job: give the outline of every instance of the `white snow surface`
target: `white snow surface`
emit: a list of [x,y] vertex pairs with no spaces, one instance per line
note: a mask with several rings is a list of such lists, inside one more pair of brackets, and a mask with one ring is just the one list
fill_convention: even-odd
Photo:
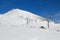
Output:
[[[60,40],[60,24],[57,24],[52,21],[49,22],[49,29],[47,26],[47,19],[37,15],[33,14],[30,12],[24,10],[18,9],[14,9],[10,11],[9,11],[4,14],[0,15],[0,40]],[[39,27],[43,26],[45,29]]]

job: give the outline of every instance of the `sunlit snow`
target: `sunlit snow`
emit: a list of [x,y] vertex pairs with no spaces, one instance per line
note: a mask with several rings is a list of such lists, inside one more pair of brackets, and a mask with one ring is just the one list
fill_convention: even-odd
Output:
[[[7,12],[4,14],[0,15],[0,40],[60,40],[60,24],[57,24],[52,21],[49,21],[49,27],[48,29],[47,23],[47,19],[40,16],[34,14],[30,12],[19,9],[14,9],[12,10],[11,10]],[[42,26],[45,28],[40,27]]]

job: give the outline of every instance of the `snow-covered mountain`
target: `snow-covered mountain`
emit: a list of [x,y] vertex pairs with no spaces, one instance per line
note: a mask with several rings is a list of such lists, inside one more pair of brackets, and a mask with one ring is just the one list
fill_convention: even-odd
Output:
[[[50,20],[49,21],[49,29],[48,27],[47,23],[48,25],[47,19],[32,13],[24,10],[18,9],[13,9],[5,13],[0,15],[0,40],[60,40],[59,36],[60,38],[60,34],[56,32],[58,31],[59,33],[60,29],[60,24],[57,24]],[[43,27],[42,28],[42,26],[43,26]]]
[[[0,15],[0,20],[1,22],[0,23],[4,25],[8,25],[6,24],[11,25],[21,25],[25,24],[33,26],[40,26],[38,27],[42,26],[46,26],[47,28],[47,19],[37,15],[33,14],[30,12],[29,12],[22,10],[18,9],[14,9],[10,11],[9,11],[2,15]],[[50,21],[50,23],[55,23],[52,21]],[[45,25],[42,25],[43,24]]]

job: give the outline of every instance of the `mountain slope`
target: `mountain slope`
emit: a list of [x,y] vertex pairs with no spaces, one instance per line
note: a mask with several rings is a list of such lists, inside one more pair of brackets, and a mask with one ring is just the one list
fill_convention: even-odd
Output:
[[[46,22],[45,23],[44,27],[45,26],[47,26],[47,21],[45,20],[48,20],[44,18],[39,16],[26,11],[21,10],[17,9],[12,9],[14,10],[9,11],[6,13],[1,16],[3,17],[0,17],[0,20],[3,24],[8,25],[6,24],[10,25],[14,24],[18,25],[23,24],[30,24],[28,25],[32,24],[30,25],[35,24],[36,26],[36,23],[38,27],[38,25],[43,26],[42,23]],[[52,23],[55,23],[51,21],[49,21]],[[11,21],[11,22],[10,23],[10,21]]]
[[[60,26],[59,28],[60,24],[56,24],[52,21],[49,22],[50,26],[49,24],[49,28],[48,29],[47,23],[46,19],[47,21],[47,19],[37,15],[31,13],[23,10],[18,9],[14,9],[10,11],[9,11],[4,14],[0,15],[0,40],[60,40],[60,30],[59,32]],[[41,28],[42,25],[44,28]],[[57,31],[58,31],[58,32],[57,33]]]

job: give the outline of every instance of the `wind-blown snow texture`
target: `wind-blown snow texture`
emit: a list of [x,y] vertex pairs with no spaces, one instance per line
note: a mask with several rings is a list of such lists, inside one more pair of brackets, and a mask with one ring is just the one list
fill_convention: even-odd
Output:
[[[47,23],[47,19],[37,15],[31,13],[23,10],[18,9],[14,9],[10,11],[9,11],[4,14],[0,15],[0,40],[60,40],[60,24],[57,24],[52,21],[49,21],[49,27],[48,29]],[[42,25],[44,28],[41,28]]]

